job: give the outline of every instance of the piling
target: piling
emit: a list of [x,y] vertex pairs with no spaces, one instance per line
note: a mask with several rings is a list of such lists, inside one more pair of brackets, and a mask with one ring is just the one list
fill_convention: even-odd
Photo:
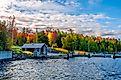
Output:
[[90,52],[88,55],[88,58],[91,58]]

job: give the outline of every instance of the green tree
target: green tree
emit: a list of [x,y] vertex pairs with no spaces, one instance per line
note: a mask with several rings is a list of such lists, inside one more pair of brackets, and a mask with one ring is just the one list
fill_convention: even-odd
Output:
[[27,39],[24,37],[18,37],[16,44],[19,46],[21,46],[26,43]]
[[79,50],[84,51],[88,51],[88,40],[87,40],[83,38],[82,39],[81,37],[80,42]]
[[97,43],[93,41],[89,41],[89,44],[90,52],[99,52],[99,48]]
[[64,45],[61,47],[69,50],[72,51],[74,50],[74,46],[75,44],[74,39],[72,35],[68,34],[67,36],[62,38],[62,44]]
[[62,32],[58,30],[57,35],[58,33],[58,37],[56,41],[58,47],[61,48],[62,48],[62,44],[63,46],[62,41],[61,39],[64,37],[66,37],[66,33]]
[[11,44],[8,42],[9,34],[8,30],[8,26],[6,22],[7,21],[0,21],[0,46],[1,48],[0,49],[3,50],[8,50],[9,49],[8,44]]
[[48,37],[43,33],[45,32],[42,32],[38,33],[38,43],[44,43],[48,45]]

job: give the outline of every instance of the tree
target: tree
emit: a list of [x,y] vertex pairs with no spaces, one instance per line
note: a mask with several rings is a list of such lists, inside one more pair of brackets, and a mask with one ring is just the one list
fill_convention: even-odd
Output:
[[27,42],[27,37],[26,28],[24,28],[26,27],[22,28],[22,32],[18,33],[17,34],[17,40],[16,44],[20,46],[21,46]]
[[21,46],[26,43],[27,39],[21,36],[17,38],[17,42],[16,43],[17,45]]
[[79,50],[84,51],[88,51],[88,40],[87,40],[83,38],[81,38],[80,41],[80,45]]
[[89,44],[90,52],[99,52],[99,48],[97,43],[93,41],[89,41]]
[[62,38],[62,44],[64,45],[61,47],[69,50],[72,51],[74,50],[74,43],[75,45],[74,40],[73,36],[72,36],[68,34],[67,36]]
[[61,38],[65,36],[62,32],[58,30],[57,35],[58,33],[58,37],[56,41],[58,47],[61,48],[62,48],[62,43]]
[[54,31],[48,33],[48,38],[49,44],[51,47],[53,43],[54,44],[56,41],[58,37],[58,35],[56,31],[52,32]]
[[27,36],[27,43],[33,43],[37,40],[34,39],[36,39],[36,35],[33,33],[28,33]]
[[48,45],[48,37],[43,33],[45,32],[42,32],[38,33],[38,43],[44,43]]
[[9,37],[10,39],[8,30],[8,26],[6,22],[7,21],[0,21],[0,50],[8,50],[9,48],[8,44],[9,46],[10,44],[10,43],[8,39]]
[[80,39],[79,35],[75,35],[74,40],[74,48],[75,50],[79,50],[81,42],[81,37]]

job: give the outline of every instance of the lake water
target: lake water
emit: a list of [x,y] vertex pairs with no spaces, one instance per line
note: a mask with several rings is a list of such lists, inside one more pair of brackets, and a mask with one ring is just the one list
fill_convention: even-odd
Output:
[[0,79],[3,80],[121,80],[121,59],[103,58],[89,58],[80,57],[76,58],[72,58],[68,60],[64,59],[47,59],[49,60],[30,59],[14,61],[7,62],[0,65]]

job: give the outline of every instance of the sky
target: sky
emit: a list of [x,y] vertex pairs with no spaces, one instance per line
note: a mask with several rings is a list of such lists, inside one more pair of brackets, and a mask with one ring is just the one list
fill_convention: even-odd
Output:
[[16,18],[16,26],[19,27],[32,27],[30,28],[39,27],[43,27],[41,28],[47,27],[51,27],[68,28],[72,28],[78,33],[84,34],[87,35],[99,36],[101,35],[103,37],[110,37],[121,38],[121,0],[0,0],[0,19],[3,20],[8,20],[8,17],[14,15]]

